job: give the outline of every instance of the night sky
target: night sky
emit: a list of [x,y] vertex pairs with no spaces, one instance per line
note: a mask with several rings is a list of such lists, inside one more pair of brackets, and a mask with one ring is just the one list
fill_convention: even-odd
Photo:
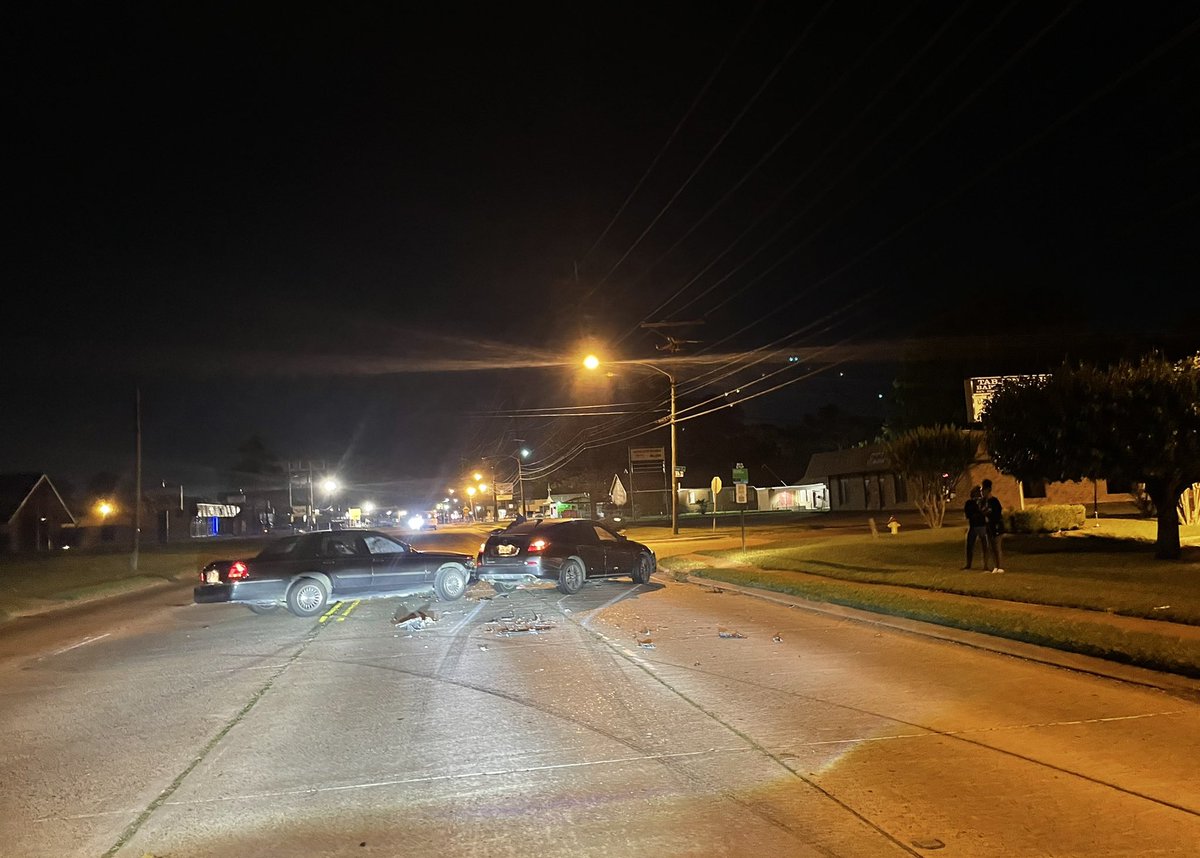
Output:
[[[512,452],[522,437],[543,464],[565,456],[586,424],[596,437],[624,437],[647,417],[570,418],[578,407],[644,397],[646,388],[581,380],[577,361],[589,348],[614,359],[649,359],[671,369],[688,401],[743,402],[747,419],[788,423],[831,402],[850,413],[878,415],[897,364],[916,355],[956,361],[946,384],[960,387],[963,361],[978,375],[1043,370],[1067,358],[1159,348],[1179,356],[1200,349],[1200,62],[1200,16],[1194,3],[1034,3],[764,3],[409,4],[32,4],[9,19],[7,234],[0,471],[33,470],[82,486],[95,472],[133,473],[136,391],[141,394],[144,479],[227,488],[239,444],[256,433],[281,460],[324,460],[360,484],[399,489],[418,479],[448,480],[471,456]],[[664,333],[686,342],[671,356]],[[649,330],[644,322],[697,323]]]

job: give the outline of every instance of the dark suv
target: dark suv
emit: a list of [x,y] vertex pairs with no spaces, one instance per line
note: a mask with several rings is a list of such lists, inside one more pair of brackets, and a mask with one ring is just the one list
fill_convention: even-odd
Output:
[[482,546],[477,564],[477,579],[489,582],[499,592],[511,592],[521,582],[554,581],[562,593],[571,594],[579,591],[588,578],[629,576],[637,584],[647,584],[656,568],[656,559],[653,551],[645,545],[627,538],[600,521],[585,519],[553,520],[537,519],[517,524],[493,533]]

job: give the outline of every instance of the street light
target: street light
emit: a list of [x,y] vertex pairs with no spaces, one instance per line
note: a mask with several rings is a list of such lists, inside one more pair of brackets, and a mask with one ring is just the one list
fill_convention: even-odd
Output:
[[[490,455],[482,457],[485,461],[489,459],[500,458],[509,459],[515,461],[517,466],[517,477],[516,482],[519,488],[520,494],[520,504],[519,511],[522,516],[527,515],[525,494],[523,484],[522,459],[531,455],[531,451],[525,448],[521,448],[518,455],[508,455],[504,454]],[[492,476],[494,485],[495,481],[494,469]]]
[[[651,363],[641,360],[621,361],[622,365],[628,364],[648,369],[667,377],[670,387],[670,410],[669,414],[670,436],[670,450],[671,508],[672,534],[679,534],[678,511],[677,455],[676,428],[676,380],[673,374]],[[583,364],[587,369],[594,370],[600,366],[601,362],[595,355],[589,355],[584,359]]]

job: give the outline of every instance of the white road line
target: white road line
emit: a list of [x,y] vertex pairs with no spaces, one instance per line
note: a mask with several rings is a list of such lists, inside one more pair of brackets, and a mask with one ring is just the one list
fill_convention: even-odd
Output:
[[83,640],[55,651],[42,658],[56,656],[74,649],[108,637],[110,633],[105,633],[100,635],[94,636]]
[[640,585],[628,590],[625,590],[602,605],[588,612],[588,617],[580,624],[585,628],[589,626],[592,619],[603,611],[617,602],[630,596],[638,592]]

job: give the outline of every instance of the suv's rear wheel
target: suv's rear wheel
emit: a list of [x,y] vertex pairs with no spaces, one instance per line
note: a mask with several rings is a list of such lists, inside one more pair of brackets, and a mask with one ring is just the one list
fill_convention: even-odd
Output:
[[568,560],[563,565],[560,570],[557,586],[560,591],[569,595],[577,593],[583,587],[586,577],[584,567],[576,561]]
[[322,582],[314,578],[302,578],[293,585],[287,594],[287,604],[290,611],[297,616],[304,617],[314,616],[324,610],[328,601],[328,592]]
[[439,570],[435,579],[434,586],[438,598],[443,601],[455,601],[463,596],[467,588],[467,576],[465,570],[458,566],[448,565]]
[[517,584],[510,582],[491,581],[492,585],[497,592],[506,594],[514,592],[517,588]]
[[644,585],[650,582],[654,564],[648,554],[641,554],[638,559],[636,567],[631,576],[635,584]]

